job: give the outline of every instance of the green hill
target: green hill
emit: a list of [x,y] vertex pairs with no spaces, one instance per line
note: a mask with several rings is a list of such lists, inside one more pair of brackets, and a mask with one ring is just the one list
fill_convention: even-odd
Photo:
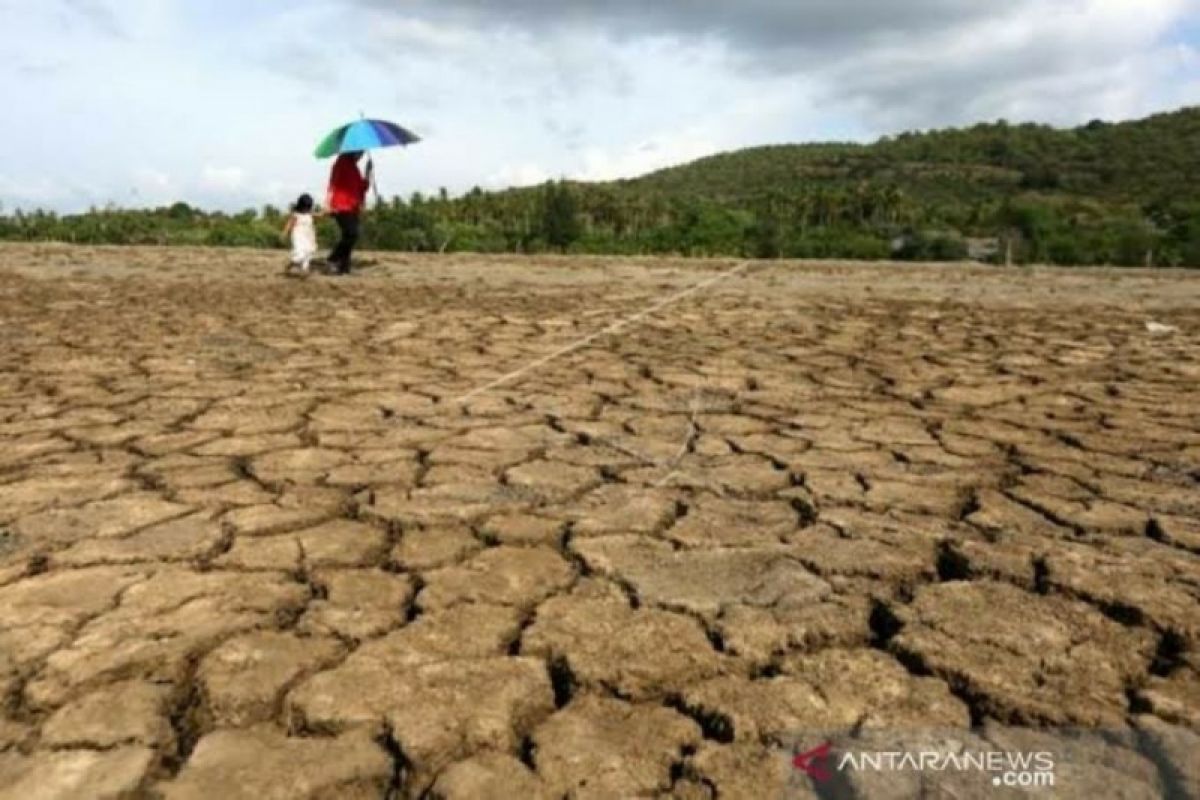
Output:
[[1058,129],[1042,125],[981,124],[970,128],[903,134],[868,145],[824,144],[767,146],[721,154],[624,182],[627,187],[679,195],[701,196],[723,201],[745,202],[770,191],[787,191],[804,186],[847,188],[864,182],[901,187],[918,202],[983,201],[1031,189],[1084,198],[1143,203],[1157,200],[1196,199],[1200,191],[1192,177],[1200,173],[1200,108],[1190,108],[1137,121],[1112,124],[1096,121],[1074,129]]
[[[489,193],[475,189],[461,196],[394,198],[370,211],[363,244],[383,249],[536,252],[547,250],[615,254],[671,253],[732,256],[952,260],[966,258],[1067,264],[1200,265],[1200,108],[1188,108],[1120,124],[1097,121],[1072,129],[1003,122],[886,137],[872,144],[838,143],[764,146],[717,155],[633,179],[602,183],[561,182]],[[191,243],[279,246],[280,211],[270,207],[234,215],[203,212],[180,203],[151,210],[106,210],[65,217],[39,211],[0,217],[0,238],[119,243]]]
[[[811,257],[962,258],[969,253],[1068,264],[1092,263],[1200,265],[1200,187],[1192,177],[1200,174],[1200,108],[1191,108],[1115,125],[1097,120],[1073,129],[1001,122],[888,137],[871,144],[833,143],[766,146],[719,154],[638,178],[599,184],[569,184],[584,221],[578,241],[580,248],[621,251],[623,243],[637,242],[639,250]],[[532,202],[541,189],[506,192],[511,203]]]

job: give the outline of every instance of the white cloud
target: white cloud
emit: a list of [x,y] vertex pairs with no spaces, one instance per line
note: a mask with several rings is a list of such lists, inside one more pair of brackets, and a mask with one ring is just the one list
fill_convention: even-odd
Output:
[[170,176],[166,173],[147,167],[143,167],[135,170],[133,180],[137,188],[149,191],[157,191],[169,188],[171,184]]
[[396,44],[402,43],[410,48],[416,47],[443,50],[459,50],[474,43],[476,38],[469,29],[432,22],[411,16],[398,16],[393,12],[376,11],[369,16],[372,37],[389,39]]
[[1190,2],[1179,0],[1072,0],[1021,9],[929,35],[924,42],[893,41],[837,61],[819,72],[826,101],[850,103],[877,128],[922,127],[1004,117],[1071,124],[1098,116],[1126,118],[1162,108],[1161,90],[1176,57],[1174,46],[1162,42]]
[[245,171],[239,167],[218,166],[206,165],[203,170],[201,177],[201,184],[203,188],[213,190],[236,192],[242,188],[245,181]]
[[586,181],[603,181],[633,177],[666,167],[682,163],[719,152],[721,148],[710,139],[695,133],[684,132],[661,135],[651,138],[624,149],[587,148],[583,154],[583,166],[571,176]]
[[310,155],[324,132],[361,111],[409,125],[425,137],[421,145],[379,158],[378,175],[387,194],[535,184],[559,176],[594,179],[630,176],[718,151],[767,143],[854,138],[1002,117],[1070,124],[1098,117],[1127,118],[1200,101],[1200,61],[1195,50],[1199,0],[804,0],[745,0],[734,4],[691,0],[515,0],[502,4],[477,0],[295,0],[285,6],[218,0],[200,4],[134,0],[48,0],[6,5],[0,43],[9,70],[0,70],[0,95],[20,111],[21,124],[7,127],[0,153],[0,202],[70,209],[108,202],[160,202],[177,199],[228,209],[269,202],[281,206],[303,191],[320,194],[329,166]]
[[487,178],[486,183],[489,187],[496,188],[516,187],[538,185],[552,179],[552,174],[537,164],[524,163],[522,164],[505,164]]

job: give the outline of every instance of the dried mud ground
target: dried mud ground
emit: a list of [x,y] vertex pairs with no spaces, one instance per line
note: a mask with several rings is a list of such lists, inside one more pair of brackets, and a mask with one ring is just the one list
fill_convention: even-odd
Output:
[[1055,751],[1055,797],[1200,796],[1200,273],[756,263],[623,329],[459,402],[459,398],[735,263],[370,255],[374,262],[349,279],[284,280],[278,252],[33,246],[0,247],[0,797],[332,798],[349,797],[979,797],[997,790],[980,774],[848,774],[821,788],[791,766],[790,753],[821,743]]

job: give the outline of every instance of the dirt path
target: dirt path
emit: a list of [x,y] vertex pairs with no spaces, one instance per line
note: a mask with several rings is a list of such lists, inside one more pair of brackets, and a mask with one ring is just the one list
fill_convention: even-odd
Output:
[[990,773],[847,773],[813,785],[790,756],[832,739],[836,750],[1053,750],[1057,797],[1200,793],[1200,274],[758,263],[628,327],[480,393],[474,391],[737,263],[373,255],[375,263],[349,279],[283,280],[277,253],[6,245],[0,260],[0,798],[142,795],[176,798],[477,797],[815,797],[832,786],[860,797],[978,797],[993,789]]

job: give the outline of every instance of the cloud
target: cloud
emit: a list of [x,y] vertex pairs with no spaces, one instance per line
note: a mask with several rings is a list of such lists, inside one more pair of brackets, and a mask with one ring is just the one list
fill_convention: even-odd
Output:
[[60,61],[46,61],[38,60],[20,64],[16,68],[17,73],[27,79],[38,79],[50,77],[62,73],[65,67],[64,63]]
[[[567,95],[594,81],[585,64],[617,65],[613,56],[596,55],[615,42],[666,41],[678,48],[704,46],[724,53],[727,70],[754,78],[790,76],[823,86],[817,97],[824,113],[852,111],[880,134],[898,127],[928,127],[1007,115],[1070,123],[1096,115],[1132,117],[1162,106],[1162,75],[1179,61],[1169,40],[1182,21],[1197,11],[1199,0],[1012,0],[1003,4],[973,0],[743,0],[734,4],[691,0],[511,0],[503,4],[480,0],[414,0],[404,6],[402,29],[442,33],[419,37],[426,45],[444,47],[482,31],[491,36],[522,37],[527,49],[543,53],[564,76]],[[401,16],[393,4],[378,0],[356,0],[379,17]]]
[[238,167],[205,165],[201,175],[201,184],[204,189],[232,192],[239,192],[242,188],[246,177],[244,169]]
[[486,184],[493,188],[502,188],[540,185],[551,179],[552,175],[539,165],[528,163],[521,164],[505,164],[487,178]]
[[1187,4],[1173,0],[1084,0],[1047,5],[1038,12],[1008,15],[931,35],[921,48],[895,42],[832,65],[824,71],[825,101],[851,103],[878,127],[887,129],[921,127],[999,117],[1071,124],[1093,116],[1126,117],[1141,115],[1162,106],[1158,90],[1178,57],[1178,48],[1163,41]]
[[[738,46],[771,50],[824,49],[836,44],[881,34],[914,34],[995,15],[994,5],[976,0],[862,0],[741,0],[737,3],[705,2],[690,0],[513,0],[500,4],[485,0],[414,0],[404,6],[405,17],[414,13],[442,24],[475,27],[483,24],[536,33],[602,29],[619,37],[667,36],[681,38],[701,36],[727,40]],[[382,9],[395,7],[386,0],[359,0],[364,5]],[[1048,0],[1017,0],[1007,6],[1037,7]]]
[[586,149],[583,154],[584,166],[571,176],[579,180],[592,181],[606,181],[637,176],[666,167],[717,153],[722,149],[717,143],[698,132],[686,131],[657,136],[634,144],[629,148],[611,149],[595,147]]
[[79,23],[109,38],[123,39],[127,37],[127,33],[112,8],[100,0],[61,0],[64,7],[64,15],[69,26]]
[[285,5],[227,0],[167,4],[157,0],[51,0],[17,3],[7,6],[0,32],[0,92],[22,117],[0,150],[0,199],[6,206],[38,204],[64,209],[108,202],[145,203],[179,199],[228,210],[268,202],[280,205],[324,185],[329,165],[310,156],[323,133],[362,111],[402,123],[423,135],[421,145],[379,156],[379,173],[387,194],[532,184],[559,177],[598,179],[630,176],[715,152],[768,143],[839,139],[869,140],[879,135],[1001,117],[1071,124],[1097,117],[1120,120],[1200,101],[1200,0],[738,0],[507,0],[295,0]]
[[142,167],[135,170],[134,175],[134,183],[138,188],[155,190],[164,189],[170,186],[170,177],[167,173],[147,167]]
[[170,176],[166,173],[150,167],[140,167],[134,170],[130,192],[131,197],[141,202],[151,204],[160,204],[171,200],[174,189]]

